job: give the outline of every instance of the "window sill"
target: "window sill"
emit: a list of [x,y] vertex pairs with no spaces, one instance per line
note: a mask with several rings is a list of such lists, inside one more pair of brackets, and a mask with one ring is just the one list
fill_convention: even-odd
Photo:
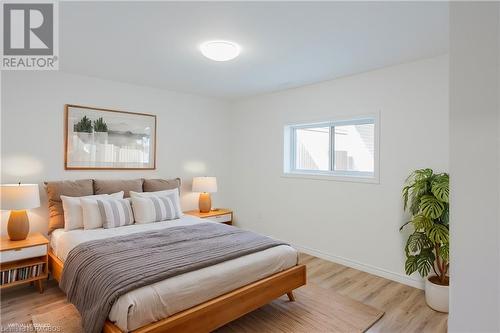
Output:
[[304,172],[289,172],[281,174],[281,177],[286,178],[310,179],[315,180],[337,181],[361,183],[378,184],[380,183],[379,178],[375,177],[361,176],[339,175],[329,174],[320,174]]

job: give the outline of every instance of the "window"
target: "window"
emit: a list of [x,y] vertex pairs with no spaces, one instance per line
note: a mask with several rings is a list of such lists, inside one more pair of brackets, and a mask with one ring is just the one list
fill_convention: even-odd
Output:
[[330,131],[330,127],[310,127],[308,128],[296,128],[295,133],[296,142],[295,149],[295,169],[300,170],[316,170],[329,171],[329,153]]
[[377,167],[378,153],[378,138],[376,133],[377,125],[377,116],[356,119],[308,124],[285,125],[285,153],[284,168],[285,174],[296,175],[315,175],[344,178],[376,180],[378,173]]

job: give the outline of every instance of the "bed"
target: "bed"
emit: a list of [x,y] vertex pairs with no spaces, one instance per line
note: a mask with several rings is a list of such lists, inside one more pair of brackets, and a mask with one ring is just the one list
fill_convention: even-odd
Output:
[[[297,252],[288,245],[279,245],[268,249],[226,261],[207,267],[179,275],[135,289],[119,297],[113,305],[103,328],[103,332],[176,332],[180,331],[199,332],[211,331],[285,294],[293,301],[292,290],[305,284],[306,280],[305,266],[297,264]],[[76,230],[66,231],[58,229],[52,232],[50,239],[49,268],[52,275],[56,280],[60,281],[65,261],[72,249],[83,243],[117,236],[138,234],[143,232],[182,226],[194,226],[208,221],[185,215],[179,219],[148,224],[136,224],[112,229]]]

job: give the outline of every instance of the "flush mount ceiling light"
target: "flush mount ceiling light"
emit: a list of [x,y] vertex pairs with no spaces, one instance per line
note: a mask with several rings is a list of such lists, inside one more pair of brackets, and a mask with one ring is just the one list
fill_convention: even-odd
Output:
[[233,42],[220,40],[216,40],[212,41],[203,42],[200,46],[200,50],[203,55],[208,58],[215,61],[226,61],[231,60],[237,57],[240,53],[241,49],[239,45]]

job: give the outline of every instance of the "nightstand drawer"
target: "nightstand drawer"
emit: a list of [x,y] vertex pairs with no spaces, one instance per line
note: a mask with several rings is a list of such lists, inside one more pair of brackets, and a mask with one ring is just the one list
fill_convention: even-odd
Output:
[[47,245],[38,245],[34,246],[4,251],[0,252],[0,262],[2,263],[19,260],[23,259],[36,257],[43,256],[47,254]]
[[226,214],[214,216],[207,218],[209,220],[216,222],[230,222],[232,219],[232,215],[233,214],[230,213]]

